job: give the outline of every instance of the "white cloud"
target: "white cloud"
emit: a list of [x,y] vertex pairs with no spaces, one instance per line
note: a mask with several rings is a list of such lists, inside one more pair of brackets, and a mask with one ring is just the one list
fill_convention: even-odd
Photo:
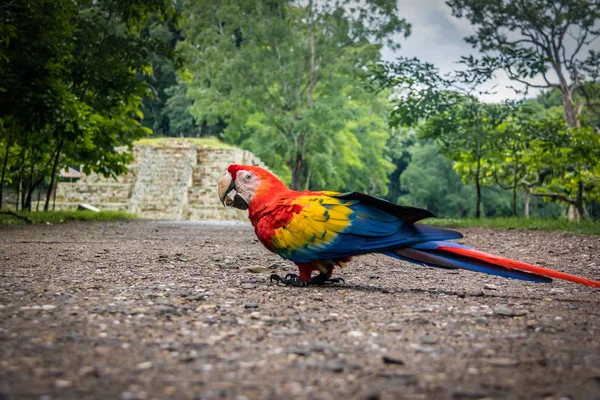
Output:
[[[387,61],[392,61],[399,56],[412,58],[416,57],[423,61],[434,64],[444,74],[460,68],[458,64],[462,56],[476,55],[477,51],[464,41],[464,37],[473,33],[474,31],[468,20],[452,17],[450,8],[445,4],[445,0],[398,0],[399,15],[412,24],[412,34],[406,39],[400,37],[396,38],[401,44],[401,48],[395,52],[387,48],[382,51],[383,58]],[[492,102],[499,102],[506,99],[521,99],[524,94],[518,94],[507,86],[523,87],[516,82],[513,82],[501,71],[485,88],[490,89],[495,86],[492,94],[479,96],[482,100]],[[530,89],[528,97],[532,97],[540,91]]]

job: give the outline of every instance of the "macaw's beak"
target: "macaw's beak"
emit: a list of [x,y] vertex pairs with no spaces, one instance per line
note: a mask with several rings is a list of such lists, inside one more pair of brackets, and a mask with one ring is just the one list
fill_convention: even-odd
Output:
[[232,178],[230,174],[226,174],[218,183],[218,192],[219,198],[223,205],[227,207],[232,207],[244,210],[248,209],[248,204],[236,193],[233,199],[228,195],[235,190],[235,182]]

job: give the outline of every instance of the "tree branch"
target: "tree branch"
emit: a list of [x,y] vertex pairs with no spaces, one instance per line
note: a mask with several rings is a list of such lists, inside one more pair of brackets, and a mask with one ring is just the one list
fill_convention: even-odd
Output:
[[514,73],[510,67],[511,66],[506,66],[505,70],[509,78],[530,87],[537,88],[542,88],[542,89],[550,87],[561,87],[557,84],[551,84],[547,79],[545,75],[546,74],[542,74],[544,77],[544,79],[547,83],[547,85],[539,85],[528,82],[520,78]]
[[531,193],[531,195],[538,197],[545,197],[550,198],[556,201],[557,200],[566,202],[570,204],[575,205],[577,204],[575,200],[568,198],[567,196],[555,193]]

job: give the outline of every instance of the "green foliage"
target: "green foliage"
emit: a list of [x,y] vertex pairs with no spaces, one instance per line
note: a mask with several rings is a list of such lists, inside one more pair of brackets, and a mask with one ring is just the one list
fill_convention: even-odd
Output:
[[402,187],[400,177],[408,166],[411,160],[411,146],[415,145],[416,137],[413,131],[409,129],[399,128],[401,129],[392,129],[391,133],[386,145],[387,151],[387,157],[394,166],[394,170],[388,174],[388,193],[385,197],[388,201],[397,202],[401,195],[407,194],[407,190]]
[[[102,211],[98,212],[88,211],[58,211],[32,212],[22,211],[17,214],[30,218],[33,223],[38,224],[61,224],[76,221],[121,221],[137,219],[137,215],[119,211]],[[0,225],[23,225],[25,222],[13,216],[6,214],[0,214]]]
[[426,208],[432,211],[437,215],[443,217],[455,216],[460,218],[469,215],[469,211],[473,209],[472,205],[475,194],[473,188],[463,185],[460,177],[452,168],[453,162],[441,154],[435,144],[430,142],[419,142],[411,150],[412,155],[410,162],[400,178],[402,188],[409,193],[399,197],[402,204]]
[[561,231],[579,234],[592,235],[600,236],[600,222],[591,220],[587,220],[576,222],[570,221],[565,218],[516,218],[496,218],[474,219],[428,219],[423,222],[426,224],[451,228],[476,228],[509,229],[528,230],[551,231]]
[[[35,188],[53,188],[59,168],[70,164],[111,177],[125,172],[131,159],[130,147],[136,142],[161,147],[166,141],[147,136],[189,136],[192,143],[214,147],[239,146],[253,152],[295,189],[361,190],[397,202],[426,207],[443,216],[494,216],[516,214],[556,215],[570,207],[583,215],[600,201],[599,167],[600,87],[598,80],[600,54],[589,45],[600,33],[594,24],[600,14],[598,3],[575,0],[527,0],[516,2],[496,0],[448,0],[455,16],[467,18],[473,25],[473,34],[466,40],[482,53],[481,58],[463,56],[466,69],[442,76],[434,65],[400,57],[395,63],[381,64],[381,46],[398,49],[398,36],[410,34],[411,26],[398,16],[398,2],[390,0],[345,1],[235,0],[142,0],[134,2],[107,0],[22,0],[0,5],[0,196],[5,183],[20,192],[19,208],[29,208]],[[476,87],[501,69],[513,80],[531,86],[530,78],[541,75],[546,89],[537,98],[519,103],[488,104],[479,102]],[[541,199],[552,200],[561,205],[543,203]]]
[[124,173],[132,157],[128,151],[115,151],[116,146],[131,146],[133,141],[149,134],[150,130],[142,126],[142,100],[147,94],[148,86],[138,75],[150,73],[150,54],[172,57],[172,50],[145,30],[151,14],[158,18],[173,18],[172,8],[167,0],[144,0],[133,3],[129,2],[78,0],[23,0],[0,7],[0,20],[10,22],[9,40],[0,42],[0,74],[3,78],[0,91],[0,120],[2,171],[0,186],[12,182],[22,195],[21,208],[30,208],[33,189],[50,180],[49,187],[53,187],[58,169],[66,165],[81,165],[85,172],[94,171],[111,177]]
[[[474,0],[449,0],[445,3],[451,7],[454,16],[467,18],[471,23],[476,33],[464,39],[482,53],[482,57],[464,56],[462,60],[468,69],[458,73],[465,82],[481,82],[490,78],[498,70],[504,71],[511,80],[524,84],[526,88],[560,88],[565,121],[570,128],[579,126],[578,110],[573,101],[573,93],[585,82],[596,82],[600,74],[600,53],[591,45],[600,34],[597,24],[600,14],[600,3],[592,1],[570,0],[535,0],[515,1],[493,0],[486,1]],[[544,84],[532,83],[531,79],[539,75],[544,79]],[[589,53],[584,58],[580,53],[586,49]]]
[[569,215],[575,219],[586,214],[585,204],[597,200],[598,181],[597,168],[600,157],[596,149],[599,135],[594,132],[597,114],[598,85],[589,83],[571,87],[586,92],[575,96],[585,106],[581,121],[586,127],[582,128],[563,122],[564,101],[561,92],[543,92],[539,99],[521,104],[512,102],[497,104],[482,103],[468,92],[474,89],[456,86],[466,75],[460,71],[452,75],[441,76],[435,67],[415,59],[399,58],[395,63],[379,65],[372,77],[380,86],[392,88],[395,94],[390,125],[415,127],[420,137],[435,140],[441,152],[454,161],[453,167],[462,177],[464,182],[474,182],[476,190],[476,217],[481,216],[480,204],[483,198],[483,186],[495,184],[512,192],[512,215],[518,215],[518,196],[524,197],[526,205],[524,213],[529,214],[532,195],[569,205],[572,209]]
[[392,40],[394,33],[409,33],[409,25],[396,16],[396,3],[392,1],[371,1],[346,4],[342,2],[313,2],[300,6],[288,1],[267,2],[227,1],[189,1],[185,4],[188,20],[184,28],[186,39],[180,47],[190,62],[188,68],[193,75],[188,94],[195,99],[190,112],[198,120],[213,124],[223,120],[226,124],[225,138],[254,152],[282,176],[291,176],[291,185],[295,188],[326,185],[329,189],[342,187],[352,168],[372,167],[370,182],[364,184],[384,194],[389,165],[379,152],[375,160],[369,146],[386,141],[381,133],[385,123],[384,115],[376,110],[374,116],[380,116],[380,122],[367,115],[374,112],[368,103],[377,103],[376,95],[362,88],[360,82],[368,66],[379,60],[381,43],[395,45]]
[[552,199],[565,202],[581,208],[579,213],[584,214],[583,206],[585,202],[600,199],[600,136],[592,127],[580,128],[564,128],[556,123],[558,128],[555,135],[549,137],[537,139],[533,144],[531,157],[538,169],[544,169],[544,185],[537,188],[536,194]]
[[387,87],[393,87],[395,91],[394,106],[391,116],[391,126],[401,126],[416,127],[420,138],[436,140],[441,152],[455,162],[453,167],[462,177],[464,182],[474,182],[476,191],[475,202],[475,214],[478,218],[481,214],[482,186],[492,183],[492,156],[497,149],[497,130],[506,118],[513,113],[516,105],[508,102],[503,104],[488,104],[480,102],[476,97],[465,90],[458,91],[454,89],[455,79],[448,77],[442,77],[434,66],[415,59],[399,58],[395,63],[380,65],[374,74],[374,80]]

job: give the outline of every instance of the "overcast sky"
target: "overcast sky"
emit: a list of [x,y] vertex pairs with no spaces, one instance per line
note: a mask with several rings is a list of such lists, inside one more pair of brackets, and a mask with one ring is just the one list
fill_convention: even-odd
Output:
[[[395,53],[386,48],[383,52],[384,60],[393,61],[397,56],[416,57],[423,61],[432,63],[444,73],[454,70],[461,66],[456,64],[462,55],[479,54],[463,39],[474,31],[466,18],[459,19],[452,17],[450,9],[443,0],[398,0],[399,15],[412,24],[412,34],[407,39],[399,38],[402,48]],[[490,86],[497,85],[494,90],[495,94],[482,96],[482,100],[496,102],[507,98],[516,99],[523,98],[522,94],[518,95],[506,85],[515,85],[503,73],[499,73],[494,82]],[[537,93],[534,89],[531,89],[527,97],[531,97]]]

